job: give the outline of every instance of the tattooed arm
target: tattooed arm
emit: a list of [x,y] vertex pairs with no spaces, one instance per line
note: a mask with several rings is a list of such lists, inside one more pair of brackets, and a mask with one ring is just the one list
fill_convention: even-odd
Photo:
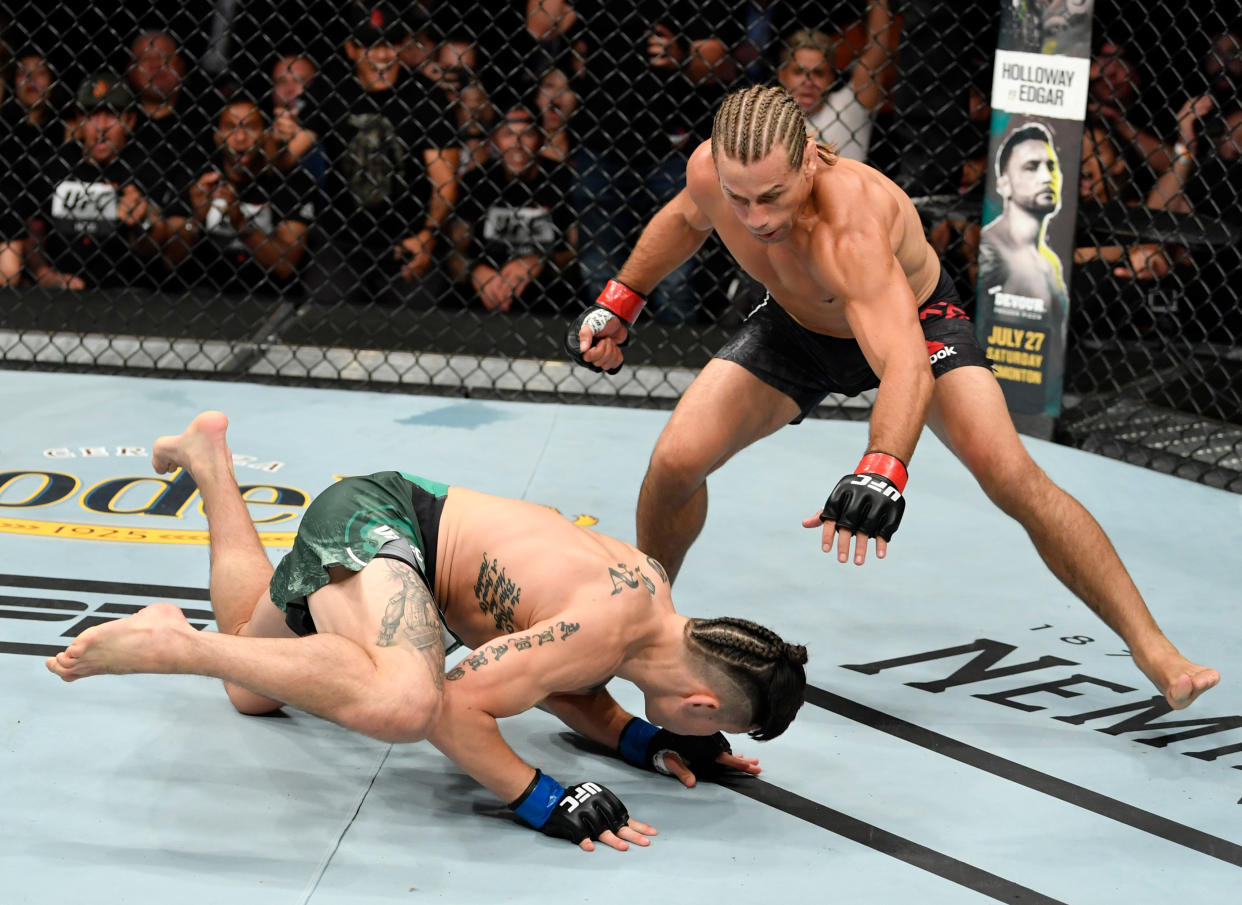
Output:
[[497,721],[537,706],[550,695],[589,688],[610,677],[620,663],[624,649],[609,621],[598,609],[571,608],[554,619],[498,638],[476,649],[446,674],[444,703],[440,719],[429,739],[438,749],[506,803],[520,797],[536,773],[503,741]]

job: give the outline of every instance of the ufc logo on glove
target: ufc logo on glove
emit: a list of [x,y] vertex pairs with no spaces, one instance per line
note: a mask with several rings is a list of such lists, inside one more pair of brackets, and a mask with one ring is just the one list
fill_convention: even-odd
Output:
[[893,486],[884,481],[874,480],[869,475],[860,475],[857,480],[850,481],[851,485],[864,486],[894,501],[900,499],[900,492]]
[[571,795],[566,795],[559,803],[559,807],[567,808],[567,812],[571,813],[576,810],[580,803],[584,802],[601,791],[601,786],[592,782],[587,782],[579,785],[575,794]]

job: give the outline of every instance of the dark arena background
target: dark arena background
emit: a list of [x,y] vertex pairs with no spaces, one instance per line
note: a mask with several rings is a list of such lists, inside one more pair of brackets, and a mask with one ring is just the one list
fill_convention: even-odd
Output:
[[[122,2],[101,6],[9,0],[2,11],[6,185],[0,360],[8,367],[306,382],[476,396],[669,406],[757,297],[715,239],[648,309],[619,376],[605,379],[568,365],[562,346],[565,325],[618,267],[647,217],[666,196],[686,151],[707,135],[711,108],[731,87],[777,77],[776,32],[790,28],[821,32],[826,88],[866,104],[851,152],[889,175],[911,195],[963,299],[974,299],[999,2],[887,2],[877,19],[864,2],[786,3],[756,39],[749,4],[601,5],[566,25],[522,3],[399,3],[404,22],[375,25],[381,33],[410,32],[399,52],[406,78],[392,102],[410,117],[393,132],[349,125],[355,11],[346,2]],[[1198,97],[1216,98],[1193,128],[1220,133],[1238,114],[1237,4],[1095,3],[1082,173],[1065,172],[1065,192],[1078,191],[1061,417],[1019,424],[1030,433],[1235,491],[1242,488],[1238,195],[1237,148],[1201,142],[1199,168],[1175,199],[1156,189],[1179,140],[1179,113]],[[118,96],[138,122],[118,158],[137,167],[144,205],[130,224],[113,219],[106,235],[65,235],[54,211],[61,156],[83,111],[79,94],[108,73],[123,77]],[[200,176],[223,165],[214,134],[233,102],[256,103],[251,154],[270,156],[269,175],[242,191],[242,218],[261,210],[258,239],[239,238],[218,191],[201,197],[197,221],[190,192]],[[495,132],[509,118],[530,134],[539,172],[535,223],[498,204]],[[648,73],[628,74],[630,35],[668,35],[673,49]],[[823,404],[822,417],[866,417],[865,399]],[[162,91],[173,100],[156,118],[148,110]],[[505,251],[530,252],[503,274]],[[430,168],[423,158],[439,148],[451,151]],[[728,53],[693,55],[708,40]],[[187,221],[184,241],[163,229]]]

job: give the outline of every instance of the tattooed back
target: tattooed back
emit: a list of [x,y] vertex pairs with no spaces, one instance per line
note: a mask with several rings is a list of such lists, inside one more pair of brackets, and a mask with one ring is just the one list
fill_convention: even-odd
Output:
[[661,566],[629,544],[577,525],[552,509],[529,502],[497,497],[454,486],[449,489],[441,520],[437,549],[436,595],[451,626],[470,647],[552,618],[571,604],[593,601],[638,609],[628,615],[640,619],[643,608],[654,610],[672,609],[668,579]]

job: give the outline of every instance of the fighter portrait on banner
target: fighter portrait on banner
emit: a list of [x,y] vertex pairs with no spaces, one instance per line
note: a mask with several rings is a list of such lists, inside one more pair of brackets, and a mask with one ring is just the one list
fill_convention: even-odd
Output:
[[980,293],[988,298],[995,322],[983,337],[1001,382],[1030,385],[1042,400],[1058,399],[1069,301],[1062,260],[1049,242],[1049,230],[1062,205],[1064,171],[1050,129],[1041,122],[1017,120],[997,151],[994,162],[995,192],[1001,203],[1001,210],[981,231],[978,284]]
[[982,229],[979,279],[986,291],[1000,286],[999,291],[1056,302],[1063,308],[1066,296],[1065,280],[1060,258],[1047,243],[1048,222],[1060,211],[1063,174],[1051,134],[1042,123],[1030,122],[1017,127],[1001,145],[995,160],[996,190],[1002,201],[1002,212]]

